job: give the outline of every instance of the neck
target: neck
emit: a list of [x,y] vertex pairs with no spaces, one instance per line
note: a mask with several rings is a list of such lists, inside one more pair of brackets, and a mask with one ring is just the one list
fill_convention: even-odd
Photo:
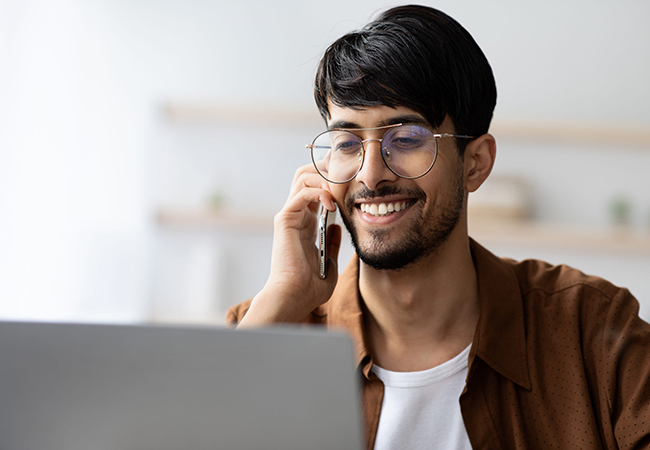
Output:
[[454,357],[471,343],[478,319],[479,307],[476,274],[466,233],[459,227],[437,251],[415,264],[399,271],[378,271],[362,263],[360,269],[359,286],[366,310],[365,318],[369,340],[375,363],[386,369],[400,371],[424,370],[438,365]]

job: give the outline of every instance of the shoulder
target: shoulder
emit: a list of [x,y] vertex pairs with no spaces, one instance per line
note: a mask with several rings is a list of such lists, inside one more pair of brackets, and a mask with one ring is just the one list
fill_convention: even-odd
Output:
[[545,323],[553,329],[562,329],[563,324],[572,327],[578,327],[582,333],[603,333],[605,329],[621,331],[635,324],[633,328],[641,330],[647,335],[650,330],[650,326],[639,318],[639,302],[626,288],[617,286],[607,280],[597,276],[586,274],[575,268],[565,265],[552,265],[546,262],[532,259],[520,261],[503,260],[513,269],[518,282],[528,325]]
[[496,256],[474,241],[470,241],[480,288],[483,298],[491,307],[504,308],[510,307],[515,308],[517,304],[523,301],[524,307],[542,307],[546,310],[557,306],[564,309],[568,307],[581,308],[585,302],[601,304],[605,307],[613,301],[627,301],[638,309],[638,303],[626,289],[618,287],[601,277],[586,274],[579,270],[567,265],[553,265],[537,259],[529,259],[520,261]]
[[553,265],[541,260],[531,259],[520,261],[503,258],[504,262],[511,267],[517,278],[521,292],[524,296],[536,293],[547,295],[568,294],[575,292],[589,293],[611,299],[619,295],[625,290],[600,277],[586,274],[578,269],[563,264]]

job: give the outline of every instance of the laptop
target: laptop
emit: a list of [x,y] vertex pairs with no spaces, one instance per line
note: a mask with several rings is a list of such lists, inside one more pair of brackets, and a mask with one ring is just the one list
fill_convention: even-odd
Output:
[[256,330],[242,330],[197,326],[121,325],[9,322],[0,322],[0,450],[227,450],[358,449],[362,447],[360,395],[351,342],[346,335],[313,328],[276,328]]

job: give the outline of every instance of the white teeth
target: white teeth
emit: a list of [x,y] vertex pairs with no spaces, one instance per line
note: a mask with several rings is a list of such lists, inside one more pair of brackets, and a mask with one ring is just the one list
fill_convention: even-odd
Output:
[[376,204],[374,203],[371,204],[363,203],[360,204],[360,208],[362,212],[370,214],[376,217],[384,216],[391,213],[400,211],[406,209],[407,205],[406,200],[401,202]]

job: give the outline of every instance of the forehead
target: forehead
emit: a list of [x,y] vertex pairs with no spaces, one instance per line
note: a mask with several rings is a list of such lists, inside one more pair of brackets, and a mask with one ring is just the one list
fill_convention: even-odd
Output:
[[378,127],[400,123],[413,123],[430,126],[422,115],[411,109],[406,107],[373,106],[354,109],[353,108],[337,106],[328,101],[330,116],[328,123],[328,128],[371,128]]

